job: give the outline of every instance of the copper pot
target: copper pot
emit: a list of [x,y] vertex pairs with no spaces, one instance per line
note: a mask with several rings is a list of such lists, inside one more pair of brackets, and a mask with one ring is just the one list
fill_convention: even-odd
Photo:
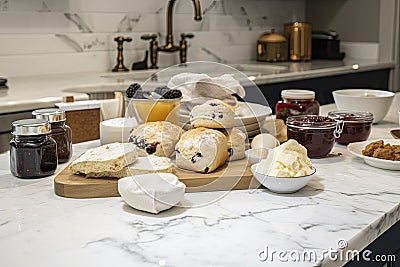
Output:
[[310,23],[302,22],[295,22],[291,23],[286,23],[284,27],[285,36],[289,41],[289,59],[293,61],[307,61],[311,60],[311,54],[312,32],[312,27]]
[[283,35],[276,33],[272,29],[271,33],[265,33],[260,36],[258,40],[257,47],[257,61],[276,62],[283,61],[287,60],[288,53],[287,40]]

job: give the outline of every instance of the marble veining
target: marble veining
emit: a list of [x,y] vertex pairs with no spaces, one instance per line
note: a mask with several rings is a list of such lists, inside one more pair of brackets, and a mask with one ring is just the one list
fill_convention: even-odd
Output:
[[87,23],[83,20],[79,14],[73,13],[64,13],[64,16],[70,21],[78,28],[80,32],[85,33],[92,33],[93,31]]
[[[56,261],[58,266],[107,266],[111,264],[122,266],[286,266],[286,262],[259,259],[259,255],[267,246],[269,250],[299,251],[312,250],[318,253],[330,248],[335,249],[339,247],[339,242],[345,242],[346,246],[342,251],[361,250],[400,219],[400,188],[398,172],[373,168],[348,152],[344,146],[336,145],[329,158],[312,160],[317,170],[317,175],[305,188],[293,194],[285,195],[275,194],[265,190],[250,190],[232,191],[220,198],[222,192],[186,193],[181,207],[176,207],[157,215],[137,211],[126,205],[120,198],[86,199],[65,199],[53,194],[53,177],[33,180],[25,180],[12,177],[8,169],[8,153],[0,155],[0,249],[3,253],[2,262],[4,266],[26,266],[30,265],[53,266]],[[373,126],[370,139],[389,138],[388,129],[396,127],[398,123],[387,121]],[[341,266],[344,262],[320,258],[313,261],[290,262],[289,266]],[[74,145],[74,158],[90,147],[98,146],[99,141]],[[57,173],[65,168],[64,164],[58,167]],[[324,115],[329,109],[322,107],[321,111]],[[209,205],[198,205],[205,202]]]

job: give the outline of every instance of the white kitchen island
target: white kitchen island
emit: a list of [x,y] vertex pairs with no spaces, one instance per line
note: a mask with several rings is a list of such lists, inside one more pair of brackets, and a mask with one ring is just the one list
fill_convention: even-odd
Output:
[[[0,155],[0,266],[195,266],[314,266],[316,261],[293,262],[287,253],[280,261],[276,253],[264,261],[266,254],[261,252],[268,246],[268,254],[282,250],[294,256],[306,250],[314,250],[318,257],[325,250],[346,246],[344,250],[363,249],[385,231],[400,220],[400,172],[378,169],[365,164],[363,160],[355,157],[347,151],[345,146],[336,145],[328,158],[312,160],[317,170],[317,174],[306,187],[294,194],[274,194],[265,189],[233,191],[219,199],[201,207],[177,208],[155,215],[137,211],[124,204],[120,197],[96,199],[69,199],[55,196],[53,186],[54,176],[32,180],[26,180],[13,177],[9,171],[9,153]],[[370,139],[391,138],[388,130],[399,127],[397,122],[385,122],[374,125]],[[194,204],[221,195],[220,191],[209,193],[187,193],[183,202]],[[75,156],[89,148],[99,145],[98,140],[73,146]],[[323,266],[342,266],[346,261],[324,259]],[[68,165],[64,164],[58,167],[57,173]]]

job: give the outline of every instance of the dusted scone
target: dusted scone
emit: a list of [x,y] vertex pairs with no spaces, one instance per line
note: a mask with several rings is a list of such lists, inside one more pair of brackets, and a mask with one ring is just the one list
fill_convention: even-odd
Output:
[[223,131],[226,136],[227,136],[228,140],[228,156],[227,161],[232,161],[241,159],[245,158],[245,150],[246,134],[240,130],[236,128],[232,128],[232,129],[225,131]]
[[150,155],[146,157],[138,157],[136,161],[132,164],[126,167],[119,171],[108,171],[104,172],[90,173],[86,174],[86,177],[92,177],[96,178],[100,177],[121,178],[129,176],[136,175],[151,173],[173,173],[174,171],[173,165],[169,159],[165,157],[161,157]]
[[83,154],[74,161],[69,167],[74,173],[84,173],[82,174],[95,173],[109,171],[115,172],[120,171],[125,167],[135,161],[137,157],[137,148],[135,145],[128,143],[110,143],[112,144],[103,145],[99,147],[90,149]]
[[170,157],[174,151],[176,144],[184,131],[182,128],[169,122],[161,121],[155,122],[148,122],[139,126],[134,129],[130,135],[129,142],[130,142],[138,146],[139,156],[156,155],[154,156]]
[[185,169],[203,173],[207,173],[213,171],[224,163],[228,156],[228,140],[224,134],[216,130],[215,130],[202,127],[190,130],[184,133],[176,146],[176,164],[177,166]]
[[191,125],[195,128],[199,127],[203,127],[219,129],[224,128],[232,128],[234,125],[234,119],[235,113],[233,107],[227,104],[222,101],[217,99],[213,99],[206,102],[200,105],[194,107],[190,113],[190,121]]

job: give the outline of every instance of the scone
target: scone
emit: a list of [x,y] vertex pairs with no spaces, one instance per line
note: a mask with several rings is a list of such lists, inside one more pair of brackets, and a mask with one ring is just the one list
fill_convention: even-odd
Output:
[[224,129],[223,133],[225,134],[228,139],[228,156],[227,161],[232,161],[241,159],[245,158],[245,152],[246,134],[240,130],[236,128],[232,128],[232,129],[225,131]]
[[132,131],[129,138],[129,142],[135,144],[138,148],[139,156],[155,155],[156,156],[169,157],[173,154],[176,144],[184,131],[182,128],[169,122],[161,121],[155,122],[148,122],[137,127]]
[[126,167],[119,171],[94,172],[86,174],[86,177],[91,177],[95,178],[104,177],[117,178],[121,178],[129,176],[136,175],[151,173],[174,173],[174,168],[171,160],[165,157],[161,157],[150,155],[146,157],[138,157],[136,161],[132,164]]
[[206,102],[200,105],[194,107],[190,113],[190,121],[191,125],[195,128],[199,127],[203,127],[219,129],[224,128],[232,128],[234,125],[234,117],[235,115],[234,108],[220,100],[214,99]]
[[90,149],[83,154],[74,161],[72,163],[69,167],[74,173],[81,173],[86,174],[96,172],[103,172],[110,171],[115,172],[120,171],[126,166],[136,161],[137,155],[137,148],[135,145],[128,143],[110,143],[112,144],[103,145],[99,147]]
[[202,127],[200,127],[188,131],[183,134],[176,146],[176,165],[181,168],[203,173],[208,173],[213,171],[224,163],[228,156],[228,141],[225,135],[219,131]]

